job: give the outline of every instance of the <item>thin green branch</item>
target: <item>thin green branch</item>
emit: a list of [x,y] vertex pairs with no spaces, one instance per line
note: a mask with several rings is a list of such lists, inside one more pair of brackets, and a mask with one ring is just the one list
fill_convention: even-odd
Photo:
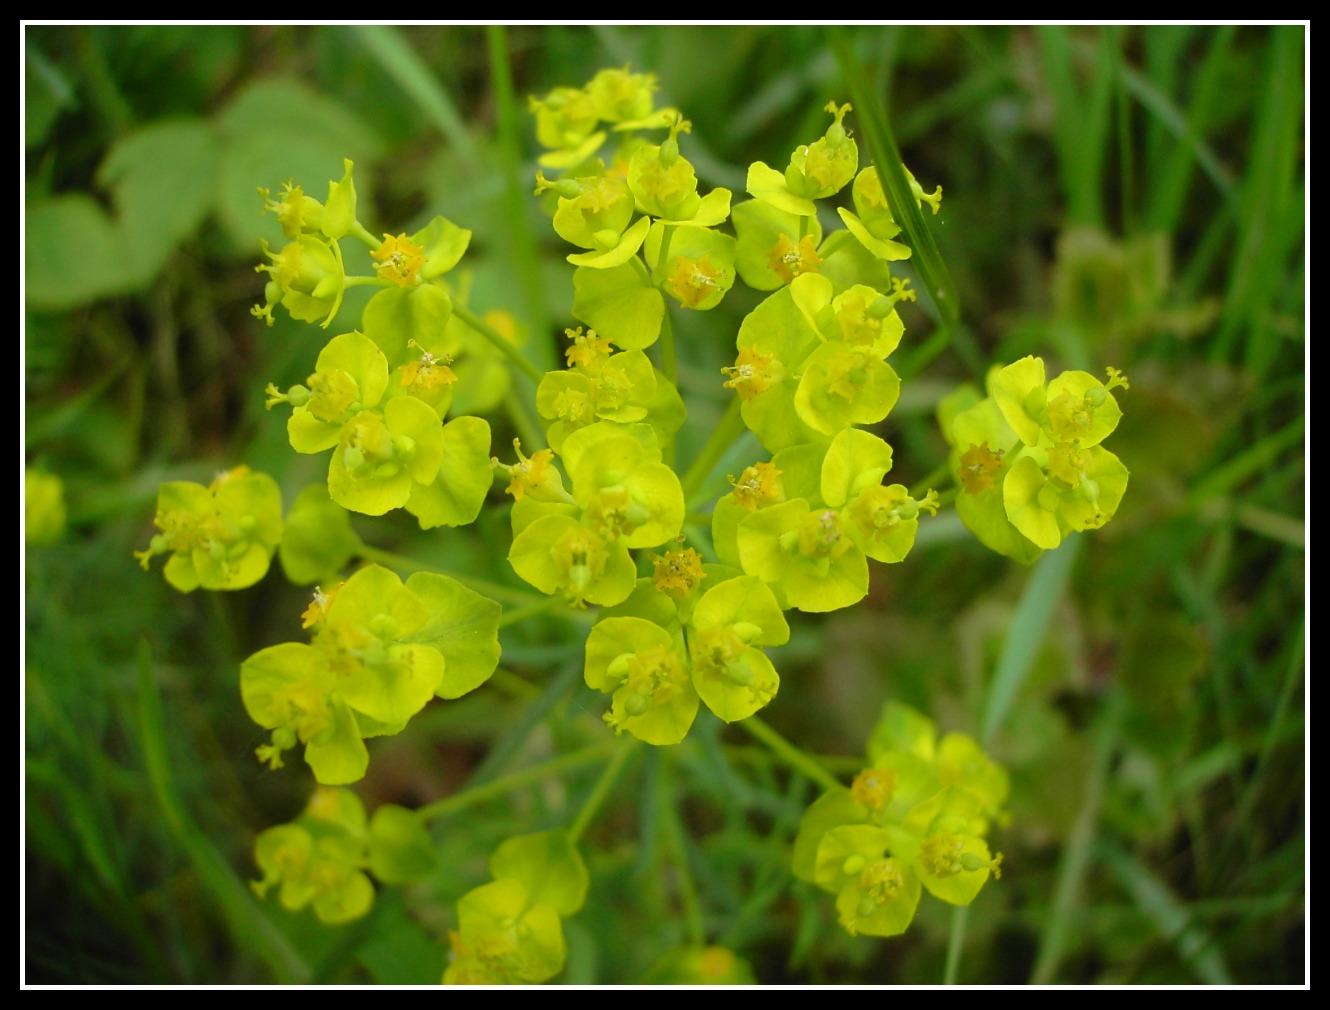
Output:
[[1079,898],[1081,882],[1089,865],[1098,823],[1102,795],[1111,759],[1118,742],[1121,723],[1126,706],[1124,692],[1116,689],[1109,697],[1095,734],[1091,766],[1081,789],[1081,804],[1063,849],[1049,907],[1043,918],[1043,926],[1030,983],[1044,985],[1053,983],[1070,931],[1073,911]]
[[670,762],[664,760],[661,764],[656,796],[659,820],[662,830],[667,855],[674,866],[679,899],[683,908],[685,924],[690,943],[697,947],[703,946],[707,940],[698,892],[688,860],[685,831],[678,814],[678,804],[675,800]]
[[818,764],[801,750],[789,742],[761,719],[754,715],[737,723],[767,747],[788,765],[827,790],[840,788],[842,784],[829,772]]
[[682,484],[685,500],[689,500],[703,487],[715,466],[745,428],[740,409],[740,400],[737,396],[732,399],[720,421],[712,431],[707,441],[685,473]]
[[201,883],[212,896],[236,942],[248,941],[282,983],[303,982],[310,978],[310,968],[282,931],[275,926],[238,877],[228,861],[191,816],[175,785],[173,766],[166,734],[166,717],[154,673],[151,649],[146,639],[140,642],[137,660],[137,723],[147,774],[168,831],[189,858]]
[[509,258],[517,275],[528,321],[541,342],[535,348],[538,362],[547,368],[554,367],[554,348],[548,343],[549,323],[536,240],[527,211],[528,190],[522,176],[522,127],[519,107],[516,99],[505,28],[501,25],[488,25],[486,31],[491,71],[491,80],[497,113],[498,140],[504,180],[503,203],[504,237]]
[[504,601],[520,606],[529,606],[535,603],[543,603],[547,598],[536,593],[504,585],[457,572],[444,570],[434,565],[363,543],[357,549],[357,555],[363,559],[402,572],[430,572],[444,575],[479,593],[499,601]]
[[[959,327],[961,314],[957,290],[934,238],[926,223],[910,185],[894,135],[884,109],[855,55],[848,30],[842,27],[827,28],[828,38],[850,92],[866,146],[876,166],[889,204],[914,254],[911,260],[948,330],[954,331]],[[984,374],[982,363],[966,361],[977,376]],[[957,345],[958,353],[965,353],[964,345]]]
[[453,315],[479,334],[498,350],[523,374],[537,385],[544,377],[544,373],[524,355],[518,347],[482,319],[464,307],[454,304]]
[[605,768],[574,820],[567,830],[567,836],[571,844],[576,845],[582,835],[601,808],[629,756],[636,751],[638,742],[634,737],[616,739],[617,749],[609,763]]
[[953,906],[948,934],[948,944],[945,957],[943,985],[956,985],[959,970],[960,956],[963,950],[964,939],[968,923],[969,905]]
[[471,787],[417,809],[417,818],[426,823],[436,818],[457,813],[471,806],[497,799],[545,779],[604,759],[618,743],[613,740],[606,740],[494,779],[484,784]]

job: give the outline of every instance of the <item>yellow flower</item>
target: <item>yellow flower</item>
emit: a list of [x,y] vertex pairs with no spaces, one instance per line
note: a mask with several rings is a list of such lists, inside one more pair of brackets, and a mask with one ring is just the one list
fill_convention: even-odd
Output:
[[415,244],[404,233],[394,237],[385,234],[383,243],[370,254],[376,261],[376,269],[380,276],[393,281],[401,287],[407,287],[420,283],[420,272],[425,262],[424,247]]
[[769,252],[769,268],[788,283],[801,274],[815,272],[822,261],[817,252],[812,237],[806,234],[797,244],[791,240],[789,236],[782,233],[775,246]]
[[707,577],[703,571],[701,557],[693,548],[687,548],[681,551],[669,551],[664,555],[653,559],[653,582],[657,591],[681,595],[688,593],[694,586]]
[[746,468],[737,480],[732,475],[727,477],[733,489],[731,493],[736,503],[751,512],[761,505],[772,504],[784,499],[784,491],[779,479],[781,472],[775,465],[769,462],[760,462]]
[[750,400],[771,388],[783,376],[783,367],[774,355],[759,352],[755,344],[741,348],[735,364],[720,370],[728,377],[722,386],[735,390],[743,401]]

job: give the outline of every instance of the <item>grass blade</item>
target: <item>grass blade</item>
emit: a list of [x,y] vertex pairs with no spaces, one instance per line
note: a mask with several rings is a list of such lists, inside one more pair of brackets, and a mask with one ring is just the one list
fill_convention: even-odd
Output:
[[1057,549],[1047,553],[1036,562],[1014,614],[990,687],[981,721],[980,742],[985,748],[991,743],[1016,697],[1037,654],[1055,610],[1063,598],[1069,577],[1081,549],[1083,537],[1071,536]]
[[310,980],[310,970],[290,942],[263,913],[256,900],[221,853],[195,823],[175,789],[167,743],[163,705],[153,673],[150,645],[143,640],[138,653],[138,716],[140,740],[150,780],[167,828],[188,857],[203,886],[211,892],[238,948],[252,951],[267,964],[280,984],[300,983]]
[[1170,890],[1139,861],[1116,845],[1105,840],[1097,847],[1096,854],[1130,894],[1137,905],[1155,925],[1161,936],[1172,941],[1179,954],[1204,983],[1214,985],[1232,985],[1233,979],[1219,950],[1205,931],[1194,924],[1189,911]]
[[354,36],[369,56],[375,60],[385,75],[395,81],[426,117],[472,166],[481,166],[482,158],[472,137],[450,96],[420,56],[403,37],[399,29],[385,25],[362,25],[351,28]]
[[842,28],[829,28],[828,36],[851,96],[866,145],[879,171],[879,176],[890,206],[913,251],[911,263],[919,273],[921,282],[934,302],[946,328],[954,331],[960,327],[960,304],[953,280],[910,188],[897,144],[882,103],[877,98],[853,51],[848,33]]

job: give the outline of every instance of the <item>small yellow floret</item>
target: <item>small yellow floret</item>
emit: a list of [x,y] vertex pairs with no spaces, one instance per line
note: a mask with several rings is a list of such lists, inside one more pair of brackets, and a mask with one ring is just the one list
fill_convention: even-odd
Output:
[[806,235],[796,244],[789,236],[782,233],[779,239],[769,252],[769,267],[787,283],[803,273],[815,273],[822,260],[818,254],[811,236]]
[[584,333],[581,327],[565,330],[565,335],[574,343],[564,351],[569,367],[588,367],[601,360],[610,356],[612,352],[612,342],[607,338],[599,337],[594,330],[589,330]]
[[440,358],[428,351],[424,351],[413,339],[408,344],[423,351],[420,358],[403,365],[400,387],[425,393],[438,387],[450,385],[457,381],[457,376],[449,366],[452,360],[450,356],[444,355]]
[[500,463],[496,458],[491,461],[496,468],[506,470],[512,478],[505,492],[513,495],[514,499],[520,501],[527,492],[546,483],[549,478],[549,466],[554,454],[549,448],[541,449],[530,457],[525,456],[522,452],[519,439],[514,439],[514,446],[520,462],[511,465]]
[[731,474],[727,478],[732,487],[732,496],[736,502],[748,511],[753,511],[762,505],[775,503],[783,499],[784,495],[783,487],[778,480],[782,472],[770,462],[761,462],[746,468],[737,480]]
[[340,584],[327,594],[322,592],[321,587],[316,585],[311,603],[302,614],[302,629],[307,630],[324,620],[343,583]]
[[420,272],[425,263],[424,248],[412,242],[404,232],[395,237],[385,234],[384,242],[370,254],[376,261],[375,269],[380,276],[393,281],[400,287],[406,287],[418,284],[420,280]]
[[721,372],[728,377],[722,386],[735,390],[743,401],[750,400],[766,391],[783,376],[783,366],[773,355],[760,353],[755,345],[748,345],[740,349],[735,365],[722,368]]
[[667,282],[669,289],[681,302],[684,307],[695,308],[720,290],[724,272],[712,264],[708,255],[703,255],[700,260],[693,260],[687,257],[676,257],[672,263]]
[[683,595],[687,593],[702,580],[708,576],[703,572],[701,556],[692,548],[686,548],[680,551],[668,551],[665,555],[653,558],[653,582],[657,591]]
[[975,495],[994,486],[993,476],[999,471],[1002,465],[1003,450],[994,451],[989,449],[987,439],[976,446],[972,444],[960,458],[960,476],[965,492]]
[[891,801],[896,789],[896,781],[895,774],[891,769],[869,768],[857,775],[851,785],[851,797],[858,803],[875,811],[880,811]]

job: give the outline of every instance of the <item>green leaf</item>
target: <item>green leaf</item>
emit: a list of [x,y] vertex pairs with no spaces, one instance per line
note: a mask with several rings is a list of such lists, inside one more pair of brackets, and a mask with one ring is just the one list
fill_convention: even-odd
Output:
[[824,835],[838,826],[865,823],[868,818],[865,808],[853,799],[848,789],[838,788],[823,794],[803,813],[794,844],[792,871],[796,877],[813,883],[818,849]]
[[816,206],[811,199],[792,193],[788,187],[785,174],[759,161],[750,165],[747,175],[746,190],[753,197],[785,213],[799,217],[813,217],[816,213]]
[[[737,237],[735,266],[740,276],[748,286],[761,290],[775,290],[784,286],[788,281],[771,268],[771,257],[783,234],[791,243],[797,244],[801,241],[801,225],[807,228],[807,233],[815,247],[822,237],[821,225],[815,216],[806,219],[806,224],[796,213],[788,213],[762,200],[751,200],[734,206],[730,215]],[[811,201],[802,201],[812,207]]]
[[24,143],[26,149],[41,144],[48,136],[63,107],[74,107],[76,103],[73,85],[62,71],[45,56],[29,37],[25,37],[24,70]]
[[821,498],[827,505],[838,508],[854,498],[864,489],[879,484],[892,465],[893,453],[891,446],[876,435],[857,429],[847,428],[833,438],[821,466],[820,479]]
[[209,125],[200,119],[184,119],[154,124],[125,136],[110,149],[98,172],[98,183],[110,190],[117,210],[118,225],[129,260],[128,271],[137,283],[146,284],[158,273],[175,247],[196,230],[214,202],[218,156],[217,142]]
[[[292,179],[312,195],[321,192],[325,182],[342,177],[344,159],[371,164],[383,151],[382,141],[369,126],[330,98],[296,81],[266,78],[245,89],[215,119],[221,146],[217,193],[219,217],[238,249],[254,249],[256,225],[275,246],[283,240],[275,218],[258,216],[261,203],[254,189],[259,185],[275,186]],[[366,202],[365,183],[361,180],[359,199]]]
[[43,310],[63,311],[125,289],[133,285],[124,238],[95,201],[83,194],[71,194],[40,202],[27,209],[25,231],[25,298],[30,307]]
[[441,698],[456,698],[472,690],[488,679],[497,665],[501,654],[498,631],[502,609],[499,604],[469,589],[452,579],[438,574],[421,572],[413,575],[406,581],[406,588],[416,595],[432,615],[425,625],[406,637],[405,641],[422,643],[436,649],[445,657],[444,677],[436,692]]

